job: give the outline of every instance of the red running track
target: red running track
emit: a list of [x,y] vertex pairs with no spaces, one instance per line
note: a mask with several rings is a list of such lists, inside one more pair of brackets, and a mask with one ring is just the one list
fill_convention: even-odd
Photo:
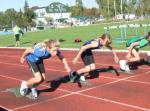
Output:
[[[114,74],[107,72],[103,72],[99,73],[99,77],[93,79],[89,79],[93,86],[84,86],[80,87],[75,83],[64,83],[60,84],[56,90],[45,90],[50,88],[50,83],[44,83],[37,88],[42,91],[41,92],[37,100],[30,100],[26,98],[18,98],[14,97],[11,93],[1,92],[6,89],[18,86],[19,87],[21,81],[29,79],[32,75],[28,68],[27,64],[20,65],[19,60],[23,50],[15,49],[0,49],[0,106],[6,108],[12,111],[28,111],[30,110],[35,111],[39,110],[46,111],[48,110],[53,111],[150,111],[150,81],[150,70],[149,66],[140,66],[139,69],[134,71],[135,75],[130,75],[122,74],[118,77]],[[63,76],[67,75],[61,62],[56,58],[52,58],[45,61],[46,73],[47,71],[46,80],[51,81]],[[95,52],[95,57],[97,68],[102,68],[100,67],[106,68],[109,66],[114,66],[115,68],[119,68],[118,64],[115,64],[111,53],[109,52]],[[77,65],[73,65],[71,62],[76,53],[75,51],[63,51],[64,56],[67,58],[72,69],[77,69],[83,67],[81,60]],[[118,53],[119,58],[123,58],[125,55],[125,53]],[[144,57],[144,54],[141,55]]]

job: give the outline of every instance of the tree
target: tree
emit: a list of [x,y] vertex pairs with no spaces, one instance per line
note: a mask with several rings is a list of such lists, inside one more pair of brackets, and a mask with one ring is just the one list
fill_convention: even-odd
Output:
[[95,8],[84,8],[84,10],[83,15],[86,16],[92,16],[90,17],[94,16],[92,17],[96,16],[99,16],[98,10]]
[[25,0],[24,11],[29,9],[29,6],[27,0]]
[[28,27],[32,25],[36,25],[35,24],[33,20],[34,19],[36,15],[31,7],[30,9],[27,1],[28,0],[25,0],[24,11],[23,17],[23,21],[25,26]]
[[147,17],[150,16],[150,9],[149,0],[141,0],[141,7],[142,9],[141,13],[142,15]]
[[24,15],[21,9],[20,10],[17,14],[16,23],[16,24],[21,27],[25,27],[26,26],[24,20]]
[[5,16],[3,12],[0,12],[0,29],[4,29],[3,28],[6,24],[7,22]]
[[84,7],[83,6],[82,0],[76,0],[76,11],[77,15],[78,15],[82,16],[83,14]]
[[106,17],[110,17],[114,16],[114,9],[113,5],[110,5],[114,3],[114,1],[112,0],[96,0],[97,5],[98,3],[99,9],[100,14]]
[[15,9],[11,8],[12,9],[8,9],[6,10],[4,15],[7,22],[6,21],[6,26],[7,24],[10,28],[11,27],[13,22],[16,22],[17,16],[17,11],[16,13]]
[[27,2],[28,1],[25,1],[24,12],[20,9],[20,10],[19,12],[15,11],[16,10],[12,8],[8,9],[4,12],[0,12],[0,28],[9,27],[9,28],[13,26],[12,25],[16,24],[20,26],[21,27],[27,27],[33,25],[31,26],[35,26],[35,22],[33,20],[35,17],[36,16],[33,10],[29,8],[29,6]]
[[25,21],[26,25],[30,25],[33,21],[33,19],[34,19],[36,15],[32,9],[27,9],[24,13],[24,23]]

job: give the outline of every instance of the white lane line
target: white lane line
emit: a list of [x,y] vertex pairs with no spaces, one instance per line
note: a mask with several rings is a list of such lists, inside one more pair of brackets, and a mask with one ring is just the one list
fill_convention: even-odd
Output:
[[150,71],[148,71],[139,75],[136,75],[128,77],[121,79],[116,80],[111,82],[109,82],[99,86],[99,85],[94,87],[88,88],[84,90],[79,91],[76,93],[79,93],[87,91],[101,87],[115,83],[129,79],[135,77],[137,77],[150,73]]
[[[125,80],[130,78],[143,75],[149,73],[150,71],[144,73],[143,74],[132,76],[122,79],[114,81],[101,85],[95,86],[97,87],[87,88],[87,89],[74,92],[71,92],[71,94],[67,94],[63,96],[54,98],[52,99],[50,99],[40,102],[28,105],[27,105],[20,107],[12,109],[13,111],[16,110],[25,108],[30,107],[32,106],[41,104],[47,102],[55,100],[66,97],[72,95],[77,94],[81,94],[83,92],[97,88],[105,86],[111,84]],[[132,106],[133,106],[133,107],[138,109],[138,106],[131,105],[127,105],[124,103],[120,103],[119,105],[129,106],[127,107]],[[113,102],[113,103],[117,103],[116,104],[119,102],[114,101]],[[107,101],[110,102],[111,102],[113,101],[111,100]],[[144,109],[142,107],[139,109]],[[88,94],[87,97],[89,96]],[[103,100],[102,98],[101,100]]]
[[12,109],[10,110],[14,111],[25,108],[37,105],[47,102],[53,101],[63,98],[73,95],[74,94],[71,93],[67,94],[53,98],[41,101],[41,102],[34,103],[32,104],[26,105]]
[[[16,64],[8,63],[0,62],[0,63],[10,65],[18,66],[19,68],[19,66],[23,67],[27,67],[28,69],[28,66],[24,65]],[[138,81],[133,80],[135,81],[131,80],[126,80],[124,81],[135,82],[146,84],[150,84],[150,83],[146,82]],[[63,72],[64,73],[66,71],[54,69],[48,68],[45,69],[52,71]],[[103,76],[99,76],[101,77],[111,79],[117,79],[115,78],[107,77]],[[132,77],[132,76],[131,75],[131,77]]]
[[[13,111],[12,110],[2,105],[0,105],[0,110],[1,109],[1,110],[0,111],[3,111],[3,109],[5,109],[5,110],[9,111]],[[3,108],[2,110],[1,107],[2,108]]]
[[142,107],[137,106],[124,103],[120,102],[107,99],[93,96],[88,95],[80,93],[77,93],[80,95],[85,97],[92,98],[98,100],[100,100],[112,103],[120,105],[129,107],[142,110],[145,111],[150,111],[150,109]]
[[[1,64],[12,65],[21,67],[25,67],[28,68],[28,66],[26,65],[16,64],[12,63],[0,62]],[[66,71],[56,69],[52,68],[46,68],[46,70],[53,71],[61,72],[66,73]],[[148,69],[149,69],[149,68],[148,67]]]
[[[28,67],[27,65],[16,64],[12,63],[0,62],[2,64],[11,65],[16,66],[29,68]],[[54,71],[63,72],[67,72],[65,71],[59,70],[50,68],[46,68],[46,70]]]
[[[110,64],[99,63],[95,63],[95,64],[103,66],[110,66]],[[20,56],[12,56],[4,55],[0,55],[0,56],[5,57],[11,57],[20,58]],[[150,69],[150,68],[145,67],[141,67],[138,69]],[[117,64],[112,64],[112,66],[121,67]],[[57,60],[51,59],[51,61],[60,62],[60,61],[56,59]],[[76,63],[82,64],[83,64],[83,63],[79,61]],[[68,60],[66,60],[70,63],[72,63],[72,61]]]
[[[146,82],[134,80],[123,80],[129,82],[138,83],[150,85],[150,82]],[[108,79],[118,80],[118,78],[109,77],[101,76],[100,77]]]
[[[23,79],[19,79],[12,77],[4,75],[6,76],[2,75],[0,75],[0,77],[6,78],[18,81],[21,81],[19,82],[23,81]],[[72,92],[67,90],[61,89],[57,89],[64,92],[72,93]],[[49,86],[45,85],[39,85],[44,87],[51,88]]]

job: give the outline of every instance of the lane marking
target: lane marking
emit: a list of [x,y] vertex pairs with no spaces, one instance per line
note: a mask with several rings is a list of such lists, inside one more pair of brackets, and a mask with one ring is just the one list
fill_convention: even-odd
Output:
[[[95,64],[103,66],[110,66],[110,64],[99,63],[95,63]],[[12,57],[19,58],[21,56],[12,56],[4,55],[0,55],[0,56],[5,57]],[[144,67],[139,67],[139,69],[150,69],[150,68]],[[112,64],[112,66],[121,67],[117,64]],[[56,59],[56,60],[51,59],[51,61],[60,62],[60,61]],[[83,62],[78,61],[77,63],[79,64],[83,64]],[[66,60],[70,63],[72,63],[72,61],[70,60]]]
[[[32,106],[41,104],[47,102],[52,101],[63,98],[69,96],[76,94],[80,95],[84,95],[85,96],[85,95],[81,93],[83,92],[97,88],[105,86],[111,84],[125,80],[131,78],[139,76],[146,74],[148,74],[150,71],[143,73],[139,75],[132,76],[122,79],[106,83],[106,84],[96,86],[96,87],[89,88],[82,90],[74,92],[68,91],[72,93],[61,96],[51,99],[45,100],[37,103],[29,104],[31,105],[26,105],[12,109],[14,111],[16,110],[25,108],[30,107]],[[105,101],[117,104],[126,106],[142,110],[146,111],[145,110],[147,111],[150,110],[142,107],[131,105],[125,103],[121,103],[121,101],[119,104],[119,102],[107,99],[99,98],[100,99],[104,101],[105,99]],[[86,97],[89,97],[94,99],[95,97],[94,96],[92,97],[88,95],[86,95]],[[15,80],[19,80],[20,82],[20,79],[12,78],[14,77],[8,77],[11,78]],[[1,76],[0,74],[1,77],[5,77],[6,76]]]
[[137,106],[124,103],[116,101],[115,101],[108,99],[97,97],[84,94],[79,93],[79,95],[86,97],[91,98],[98,100],[100,100],[112,103],[124,106],[127,106],[132,108],[139,109],[145,111],[150,111],[150,109],[142,107]]
[[[0,110],[2,108],[8,111],[12,111],[13,110],[9,109],[2,105],[0,105]],[[2,111],[3,111],[3,110],[2,109]]]

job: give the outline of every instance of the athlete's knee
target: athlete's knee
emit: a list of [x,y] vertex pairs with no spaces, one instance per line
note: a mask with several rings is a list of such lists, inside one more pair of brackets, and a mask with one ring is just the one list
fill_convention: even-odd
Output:
[[91,64],[93,65],[90,65],[90,71],[92,71],[96,69],[95,64]]
[[43,81],[41,77],[37,77],[36,80],[37,83],[39,83]]
[[91,70],[95,70],[97,68],[94,66],[92,66]]
[[43,80],[42,76],[40,74],[34,78],[36,78],[36,81],[37,83],[41,83]]

